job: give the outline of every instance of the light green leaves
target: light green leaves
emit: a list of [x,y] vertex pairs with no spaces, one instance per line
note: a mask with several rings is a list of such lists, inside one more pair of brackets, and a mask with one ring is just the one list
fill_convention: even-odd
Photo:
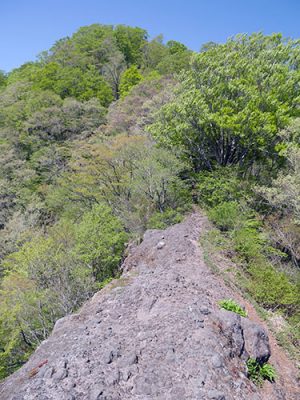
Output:
[[299,72],[294,60],[299,53],[299,42],[287,41],[277,35],[267,36],[260,34],[254,34],[250,36],[241,35],[229,40],[226,44],[210,47],[204,52],[192,57],[191,70],[181,75],[181,83],[176,90],[175,99],[165,106],[157,113],[155,122],[150,128],[150,132],[164,145],[179,146],[183,157],[189,160],[196,171],[203,168],[211,170],[216,163],[223,166],[235,164],[250,166],[256,161],[265,162],[267,157],[271,158],[276,155],[275,146],[278,141],[278,131],[287,124],[289,117],[300,112],[297,107]]

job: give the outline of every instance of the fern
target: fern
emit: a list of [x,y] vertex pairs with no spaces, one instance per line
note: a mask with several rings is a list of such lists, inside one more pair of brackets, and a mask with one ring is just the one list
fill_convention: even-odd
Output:
[[250,357],[247,362],[248,375],[249,379],[253,381],[256,385],[261,386],[264,380],[269,380],[270,382],[274,382],[276,378],[276,372],[274,367],[268,363],[263,363],[265,364],[261,365],[254,359]]

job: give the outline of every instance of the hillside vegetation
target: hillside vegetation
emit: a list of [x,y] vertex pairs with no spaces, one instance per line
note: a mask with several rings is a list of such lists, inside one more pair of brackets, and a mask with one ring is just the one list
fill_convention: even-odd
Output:
[[208,43],[196,54],[177,41],[164,42],[161,36],[150,41],[145,29],[94,24],[80,29],[71,37],[58,40],[50,50],[41,54],[36,62],[27,63],[7,74],[0,73],[0,280],[0,377],[5,377],[23,364],[32,352],[49,334],[56,320],[77,310],[83,302],[117,274],[127,242],[140,237],[146,228],[162,228],[179,221],[195,202],[205,209],[216,228],[210,238],[240,266],[240,285],[265,310],[279,313],[285,322],[279,337],[293,348],[300,344],[300,283],[300,86],[300,42],[283,38],[280,34],[265,36],[261,34],[239,35],[222,44]]

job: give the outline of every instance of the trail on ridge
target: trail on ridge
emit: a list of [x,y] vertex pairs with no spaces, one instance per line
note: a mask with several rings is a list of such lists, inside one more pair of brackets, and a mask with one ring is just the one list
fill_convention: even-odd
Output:
[[230,312],[219,310],[218,300],[235,297],[235,293],[205,265],[198,238],[206,227],[206,217],[194,212],[183,222],[163,231],[151,230],[145,233],[143,242],[131,251],[124,263],[122,277],[108,285],[105,289],[97,293],[77,314],[66,317],[58,321],[52,334],[34,353],[27,364],[5,381],[0,388],[0,400],[9,400],[186,400],[214,399],[219,400],[282,400],[295,400],[300,397],[293,367],[287,358],[280,358],[281,366],[276,364],[276,354],[273,354],[273,362],[279,373],[276,384],[266,383],[262,389],[257,388],[246,376],[245,361],[248,355],[268,358],[270,348],[267,332],[256,323]]

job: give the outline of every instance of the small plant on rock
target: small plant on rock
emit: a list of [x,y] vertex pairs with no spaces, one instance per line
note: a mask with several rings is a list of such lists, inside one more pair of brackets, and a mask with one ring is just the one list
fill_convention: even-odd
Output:
[[261,386],[264,380],[268,380],[271,382],[275,381],[276,376],[276,372],[274,367],[268,363],[265,363],[261,365],[254,359],[253,358],[249,358],[247,362],[248,375],[249,379],[253,381],[256,385]]
[[243,317],[247,317],[247,312],[238,304],[233,300],[231,299],[224,299],[219,302],[220,307],[226,310],[233,312],[242,316]]

